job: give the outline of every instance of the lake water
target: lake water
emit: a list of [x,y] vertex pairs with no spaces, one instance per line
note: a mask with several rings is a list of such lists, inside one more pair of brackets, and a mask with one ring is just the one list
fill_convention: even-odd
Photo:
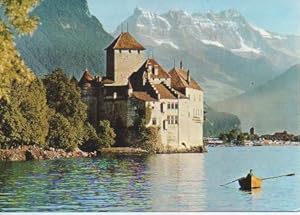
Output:
[[[88,159],[71,159],[51,161],[14,162],[0,162],[0,212],[41,211],[71,212],[75,211],[82,212],[87,211],[91,212],[110,211],[300,211],[300,147],[292,146],[284,147],[228,147],[208,148],[209,154],[185,154],[157,155],[141,157],[134,157],[130,156],[124,157]],[[240,191],[237,182],[225,187],[219,185],[245,175],[251,167],[254,171],[254,175],[262,177],[274,176],[294,172],[297,176],[287,177],[264,181],[262,188],[252,193]]]

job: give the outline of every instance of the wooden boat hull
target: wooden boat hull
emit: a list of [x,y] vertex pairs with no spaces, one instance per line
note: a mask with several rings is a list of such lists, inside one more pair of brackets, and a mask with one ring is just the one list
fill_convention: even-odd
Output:
[[261,187],[262,181],[260,178],[253,176],[248,177],[250,176],[246,177],[244,177],[238,180],[241,190],[244,190],[251,191],[252,189],[259,188]]

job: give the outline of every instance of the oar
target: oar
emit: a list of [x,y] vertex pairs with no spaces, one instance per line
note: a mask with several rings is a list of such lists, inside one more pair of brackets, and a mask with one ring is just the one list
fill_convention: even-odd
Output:
[[269,177],[263,178],[260,180],[265,180],[277,178],[281,177],[290,176],[295,176],[295,173],[291,173],[289,174],[284,175]]
[[220,185],[220,186],[224,186],[235,182],[239,180],[241,178],[237,179],[236,179],[232,181],[225,184]]

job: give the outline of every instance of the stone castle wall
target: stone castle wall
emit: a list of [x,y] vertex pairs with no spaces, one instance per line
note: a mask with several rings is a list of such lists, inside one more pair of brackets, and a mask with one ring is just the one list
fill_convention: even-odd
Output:
[[145,60],[143,51],[131,50],[115,50],[114,53],[114,80],[116,85],[125,85],[128,83],[128,79],[131,74],[139,69],[144,62]]

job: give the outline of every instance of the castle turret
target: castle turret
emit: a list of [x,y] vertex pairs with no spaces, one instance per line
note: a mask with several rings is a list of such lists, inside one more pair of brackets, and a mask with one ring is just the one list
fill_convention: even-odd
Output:
[[128,81],[129,76],[134,72],[138,70],[145,60],[144,57],[144,52],[145,48],[141,44],[136,41],[130,33],[126,32],[122,32],[106,49],[107,60],[106,65],[107,69],[106,74],[109,79],[113,80],[115,85],[126,85]]

